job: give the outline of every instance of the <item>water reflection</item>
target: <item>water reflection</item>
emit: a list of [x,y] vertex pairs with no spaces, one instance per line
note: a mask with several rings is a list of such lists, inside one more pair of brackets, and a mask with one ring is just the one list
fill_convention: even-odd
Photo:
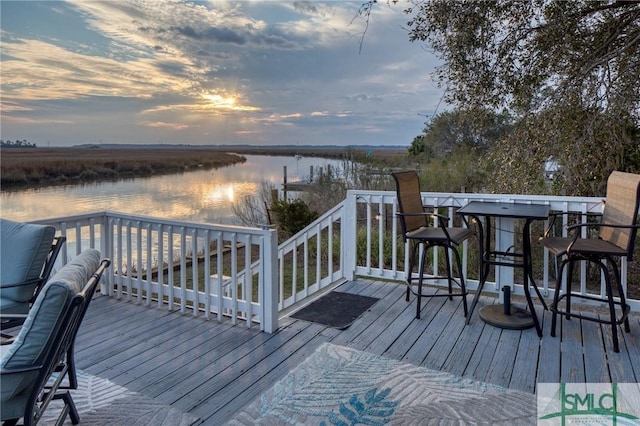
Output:
[[1,192],[0,197],[0,212],[3,218],[25,221],[107,210],[187,221],[228,224],[239,224],[232,214],[231,205],[245,196],[256,194],[260,189],[262,180],[270,182],[280,189],[283,178],[283,168],[287,166],[288,182],[306,179],[313,165],[315,175],[320,167],[341,167],[342,161],[305,157],[298,159],[292,157],[246,156],[247,162],[214,170],[201,170],[175,175],[158,176],[121,181],[35,189],[13,192]]

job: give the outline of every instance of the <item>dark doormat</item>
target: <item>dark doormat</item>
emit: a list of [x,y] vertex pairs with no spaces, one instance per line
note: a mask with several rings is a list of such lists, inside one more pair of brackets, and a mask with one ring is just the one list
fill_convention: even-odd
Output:
[[350,324],[380,299],[376,298],[342,292],[331,292],[291,315],[294,318],[322,324],[339,329],[344,329],[350,326]]

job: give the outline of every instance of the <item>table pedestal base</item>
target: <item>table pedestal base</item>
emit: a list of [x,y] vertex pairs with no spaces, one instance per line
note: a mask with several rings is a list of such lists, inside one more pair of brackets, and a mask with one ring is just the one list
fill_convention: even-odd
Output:
[[511,315],[504,314],[504,305],[500,304],[497,305],[483,306],[478,312],[480,318],[485,322],[489,324],[500,328],[518,330],[528,329],[529,328],[534,327],[535,323],[531,315],[528,311],[517,307],[511,306]]

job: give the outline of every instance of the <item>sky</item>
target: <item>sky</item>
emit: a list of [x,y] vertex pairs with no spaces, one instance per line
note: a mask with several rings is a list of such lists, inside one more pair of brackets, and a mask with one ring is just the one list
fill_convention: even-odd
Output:
[[69,146],[90,143],[104,143],[218,145],[236,144],[265,145],[407,145],[424,130],[426,119],[439,109],[443,91],[438,88],[433,74],[439,62],[424,44],[409,42],[403,5],[380,1],[374,9],[365,33],[365,19],[355,17],[362,1],[160,1],[100,1],[90,0],[48,1],[0,1],[1,26],[0,52],[0,137],[5,140],[26,140],[40,147]]

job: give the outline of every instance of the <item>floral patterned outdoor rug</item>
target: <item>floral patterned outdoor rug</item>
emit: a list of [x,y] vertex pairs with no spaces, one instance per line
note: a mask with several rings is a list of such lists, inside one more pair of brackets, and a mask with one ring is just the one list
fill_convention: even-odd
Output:
[[[94,426],[101,425],[144,426],[187,426],[199,423],[198,418],[154,399],[129,390],[106,379],[95,376],[82,371],[78,371],[78,389],[71,391],[73,399],[80,416],[80,425],[89,425]],[[53,400],[45,411],[39,425],[53,425],[63,405],[61,401]],[[69,425],[73,424],[67,415],[64,425]]]
[[229,421],[228,425],[343,425],[366,424],[370,425],[397,424],[436,425],[442,424],[453,425],[499,424],[508,425],[536,424],[536,400],[534,395],[455,376],[448,373],[430,370],[383,357],[324,342],[313,354],[257,399],[238,413]]

